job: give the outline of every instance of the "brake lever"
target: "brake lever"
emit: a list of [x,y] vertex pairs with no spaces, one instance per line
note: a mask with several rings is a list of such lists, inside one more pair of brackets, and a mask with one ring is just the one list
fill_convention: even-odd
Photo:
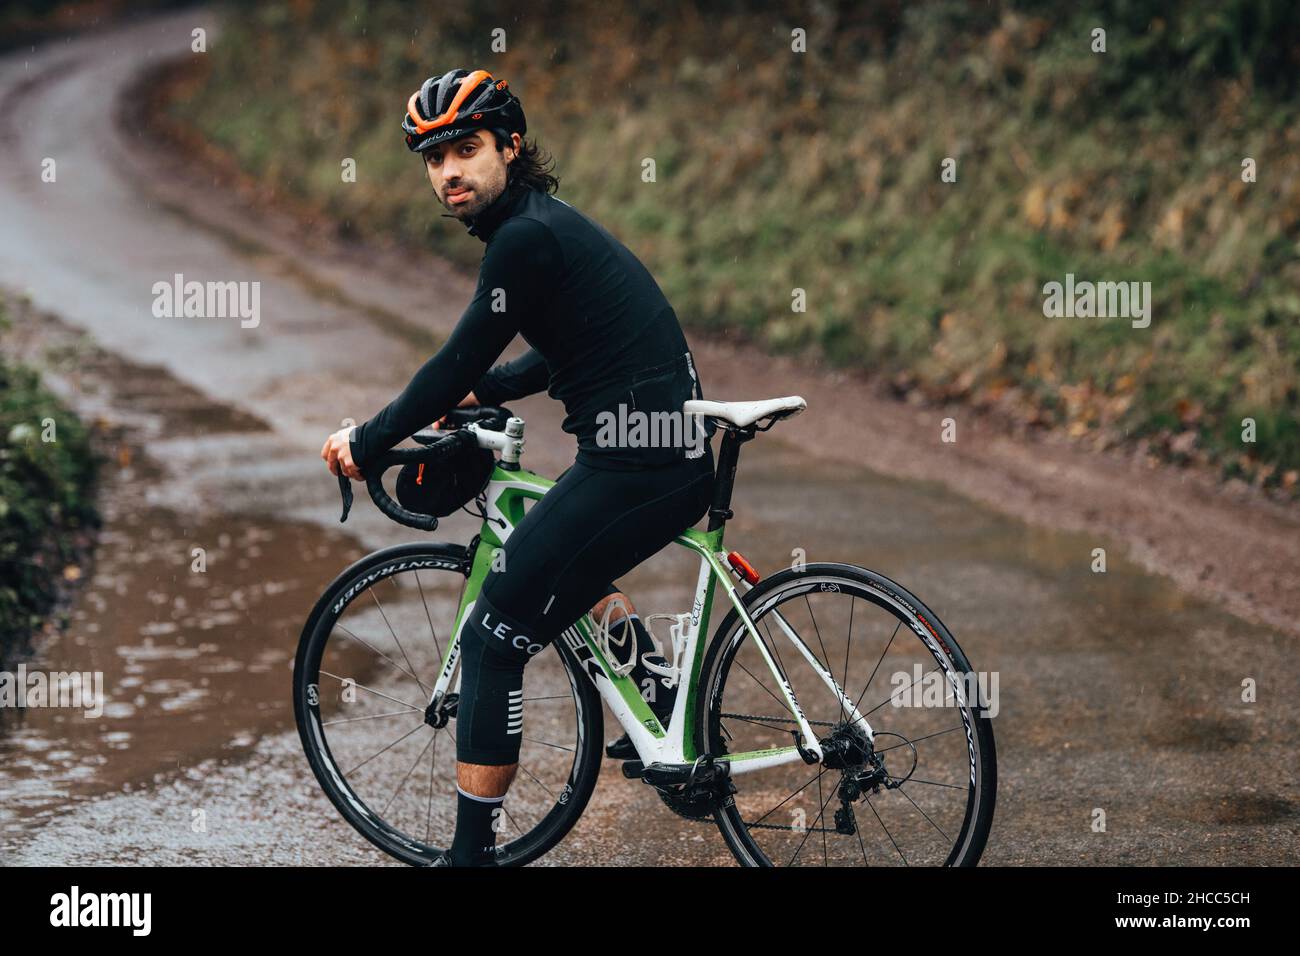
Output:
[[342,514],[340,519],[340,523],[345,522],[348,516],[354,500],[354,495],[350,480],[345,474],[339,473],[338,480],[343,501]]

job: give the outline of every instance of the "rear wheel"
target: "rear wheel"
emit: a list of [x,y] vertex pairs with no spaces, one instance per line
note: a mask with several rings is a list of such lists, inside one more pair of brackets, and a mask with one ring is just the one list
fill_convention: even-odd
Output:
[[[395,858],[413,865],[427,865],[450,845],[456,820],[455,700],[450,697],[433,712],[428,707],[470,569],[465,548],[454,544],[419,543],[386,549],[364,557],[341,574],[322,595],[303,629],[294,669],[293,694],[299,734],[316,778],[335,807],[365,838]],[[524,677],[525,725],[518,773],[506,799],[498,843],[500,864],[522,866],[551,849],[576,822],[593,791],[599,769],[603,719],[598,694],[561,640],[528,664]]]
[[[991,723],[980,704],[986,700],[966,657],[936,615],[900,586],[866,569],[844,564],[812,564],[774,574],[742,598],[768,651],[783,670],[826,756],[820,766],[797,762],[734,775],[735,797],[715,811],[715,819],[730,849],[743,865],[885,866],[908,865],[973,866],[978,862],[991,827],[996,789],[996,758]],[[697,721],[697,748],[714,756],[792,746],[798,725],[747,628],[733,608],[717,630],[703,663]],[[795,632],[872,726],[874,741],[847,719],[845,709],[780,626],[779,617]]]

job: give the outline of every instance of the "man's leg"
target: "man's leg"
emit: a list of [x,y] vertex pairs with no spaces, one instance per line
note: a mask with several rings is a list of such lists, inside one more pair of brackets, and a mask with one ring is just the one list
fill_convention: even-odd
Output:
[[[451,857],[454,864],[482,864],[492,861],[500,805],[517,770],[523,719],[523,672],[525,664],[588,608],[601,609],[622,592],[597,582],[624,574],[672,540],[664,529],[685,527],[699,518],[707,505],[701,481],[675,474],[610,473],[574,467],[527,514],[506,542],[505,569],[490,572],[461,634],[461,693],[456,724],[458,816]],[[626,614],[615,607],[612,619]]]
[[592,608],[590,612],[594,621],[599,622],[602,618],[608,605],[615,600],[620,601],[622,606],[616,603],[610,612],[610,626],[637,612],[635,608],[627,595],[610,585],[609,592],[598,601]]

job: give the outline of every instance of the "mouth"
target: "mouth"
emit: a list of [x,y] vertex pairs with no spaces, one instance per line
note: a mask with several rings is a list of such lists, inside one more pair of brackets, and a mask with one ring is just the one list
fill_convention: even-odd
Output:
[[472,192],[472,189],[466,188],[459,188],[450,190],[446,194],[446,203],[453,205],[457,205],[461,204],[467,200]]

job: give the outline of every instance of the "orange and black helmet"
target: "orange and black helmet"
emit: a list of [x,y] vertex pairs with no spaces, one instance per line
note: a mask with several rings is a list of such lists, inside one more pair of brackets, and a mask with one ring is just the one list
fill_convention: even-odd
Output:
[[438,77],[429,77],[409,99],[402,125],[408,148],[414,152],[422,152],[437,143],[460,137],[476,129],[493,128],[522,134],[526,132],[526,121],[520,100],[507,89],[507,81],[494,79],[486,70],[453,69]]

